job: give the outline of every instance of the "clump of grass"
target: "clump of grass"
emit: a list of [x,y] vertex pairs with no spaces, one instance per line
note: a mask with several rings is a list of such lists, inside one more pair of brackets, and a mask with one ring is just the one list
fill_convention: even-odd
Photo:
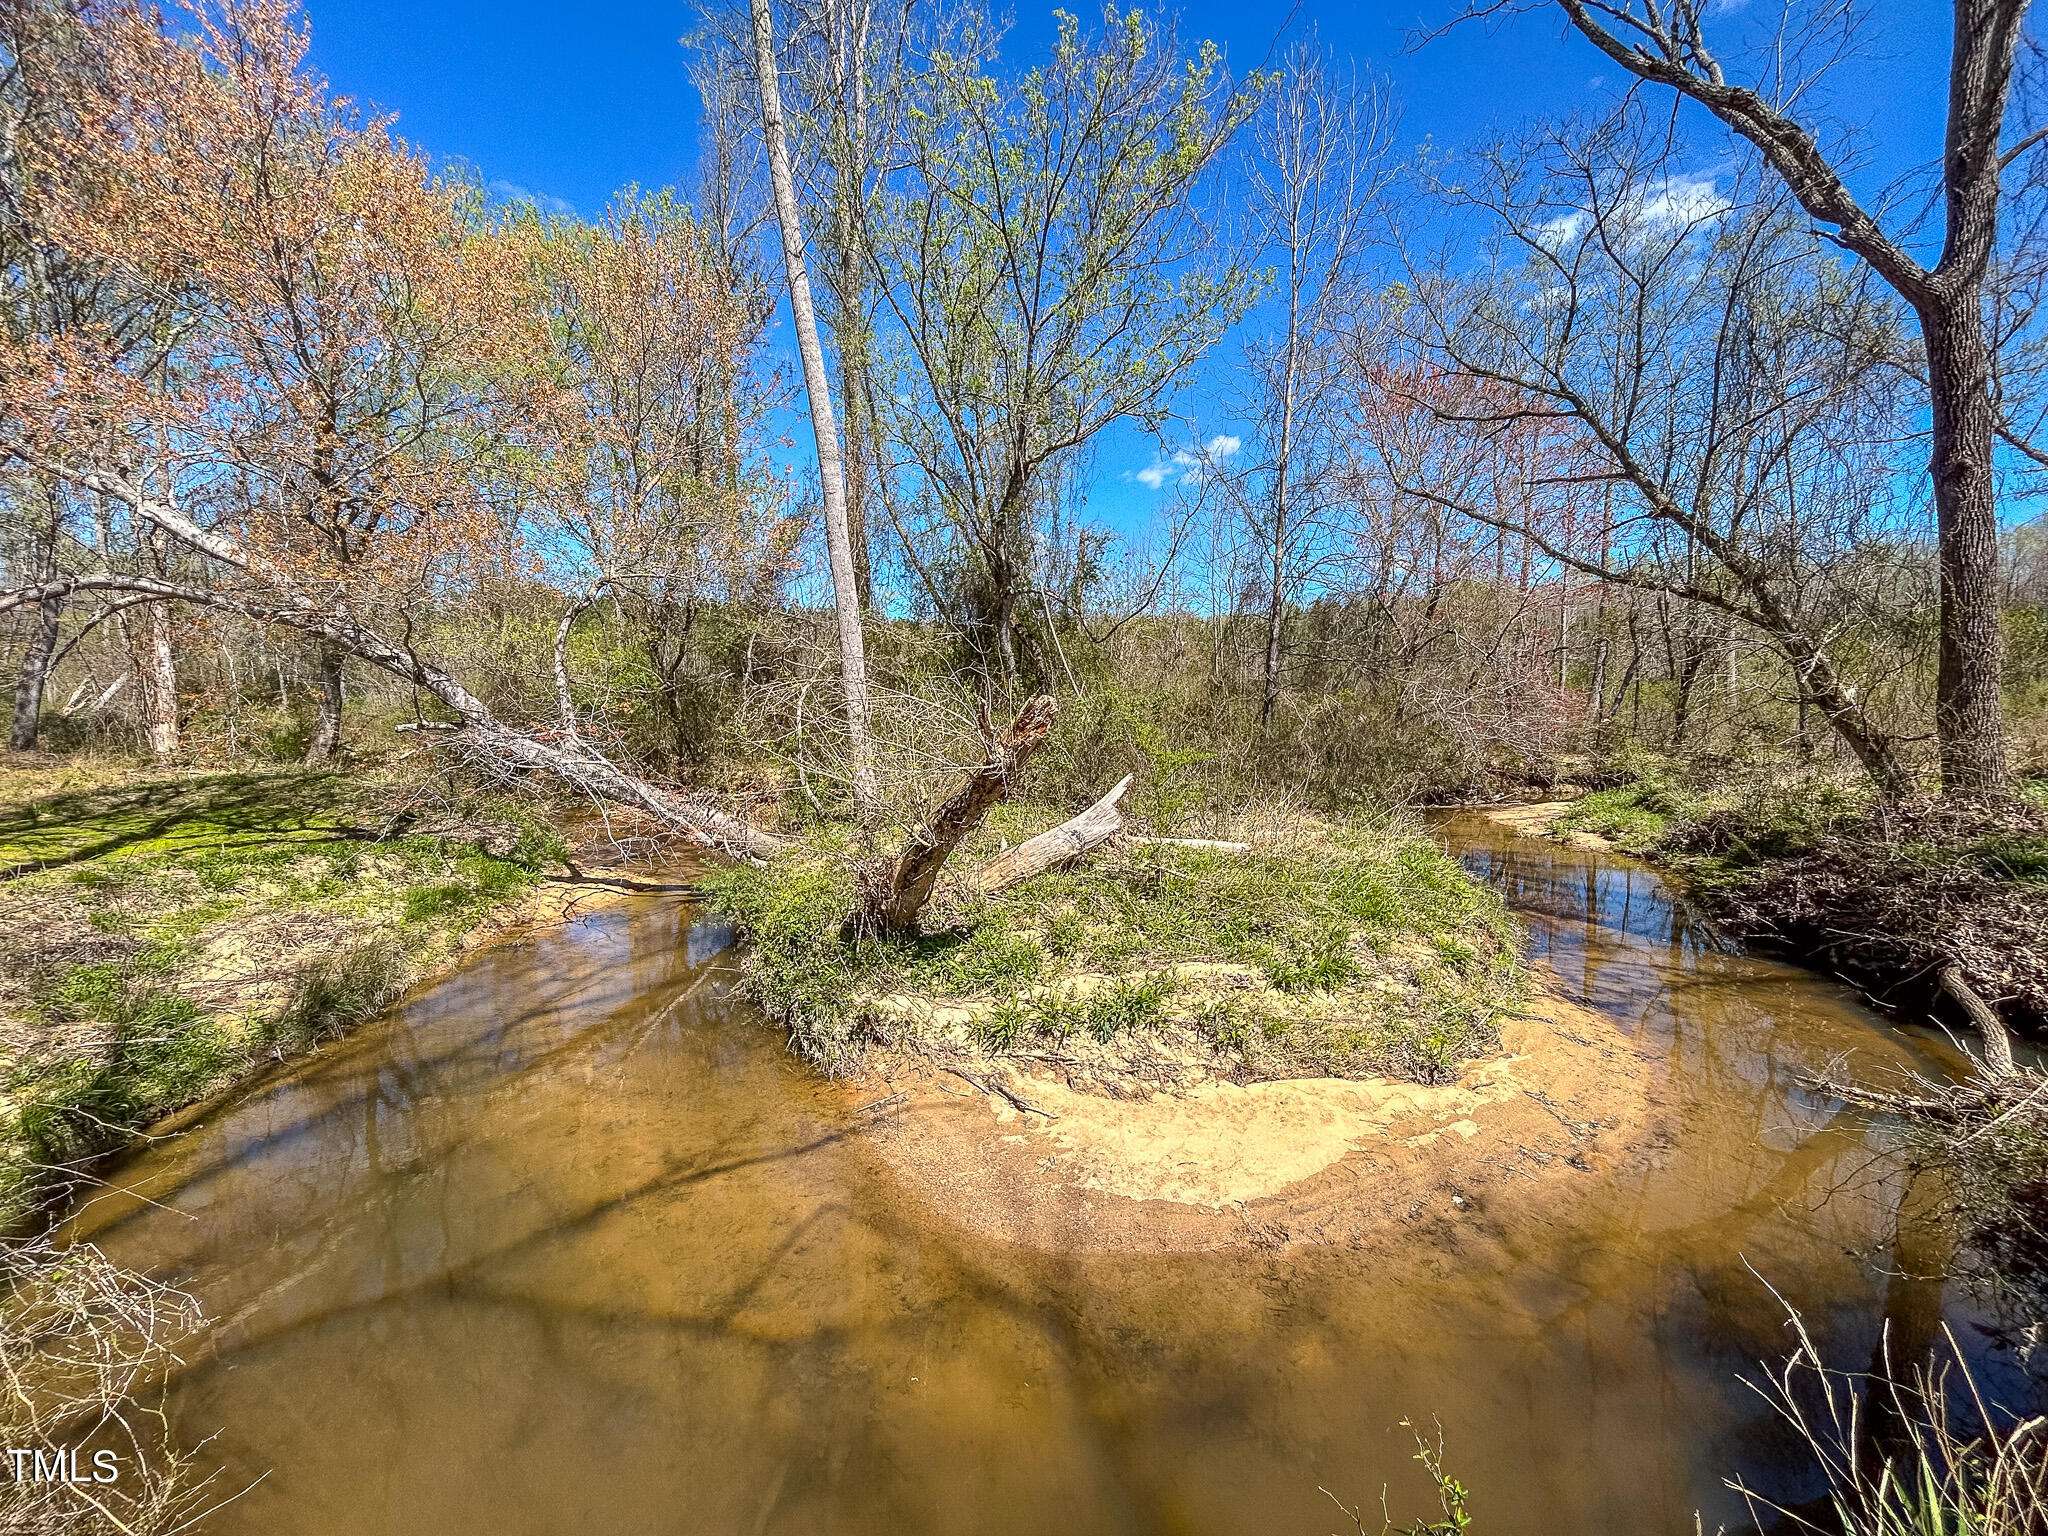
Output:
[[1660,768],[1645,768],[1632,782],[1588,793],[1574,803],[1556,824],[1561,830],[1590,832],[1629,853],[1644,854],[1657,850],[1676,826],[1700,814],[1710,802],[1707,797],[1684,787]]
[[265,1030],[268,1047],[279,1055],[346,1032],[390,1004],[412,979],[413,969],[405,949],[396,936],[380,932],[348,948],[318,954],[296,977],[291,1002]]
[[[1471,878],[1418,827],[1391,821],[1317,830],[1292,845],[1263,846],[1247,856],[1164,844],[1106,853],[1076,868],[1052,872],[991,898],[935,903],[931,932],[911,941],[854,937],[843,928],[854,897],[850,865],[838,844],[811,844],[769,867],[725,870],[706,881],[706,901],[751,940],[747,984],[811,1059],[832,1072],[852,1069],[878,1032],[903,1041],[902,1018],[877,1014],[878,999],[909,997],[967,1012],[966,1038],[982,1051],[1010,1050],[1031,1039],[1111,1045],[1174,1030],[1234,1057],[1243,1076],[1391,1071],[1435,1082],[1495,1043],[1497,1015],[1520,994],[1519,933],[1496,894]],[[1006,806],[1002,834],[1025,835],[1030,820]]]
[[1352,932],[1347,926],[1333,922],[1297,938],[1290,946],[1267,961],[1264,971],[1278,990],[1289,993],[1324,992],[1337,991],[1357,979],[1362,971],[1352,949]]
[[1734,1479],[1728,1485],[1748,1501],[1757,1530],[1776,1529],[1781,1518],[1793,1529],[1838,1532],[1843,1536],[2027,1536],[2048,1528],[2048,1416],[2013,1420],[1985,1401],[1954,1338],[1944,1325],[1947,1358],[1898,1376],[1892,1369],[1868,1378],[1828,1368],[1796,1312],[1791,1316],[1799,1346],[1789,1361],[1756,1390],[1805,1445],[1824,1481],[1830,1522],[1826,1525],[1784,1508]]

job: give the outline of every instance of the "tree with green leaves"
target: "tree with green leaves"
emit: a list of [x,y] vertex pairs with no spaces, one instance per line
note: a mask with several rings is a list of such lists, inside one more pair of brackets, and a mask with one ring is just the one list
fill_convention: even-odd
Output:
[[1042,599],[1034,526],[1053,501],[1060,468],[1111,422],[1126,418],[1157,425],[1174,386],[1249,306],[1257,283],[1245,260],[1220,254],[1199,194],[1204,173],[1254,108],[1265,81],[1232,84],[1212,43],[1185,59],[1154,19],[1109,8],[1098,32],[1063,12],[1050,58],[1017,76],[998,73],[986,24],[964,26],[911,85],[897,170],[882,189],[866,240],[892,348],[874,397],[903,458],[884,490],[910,565],[933,606],[962,631],[979,666],[1010,688],[1044,673],[1030,605]]

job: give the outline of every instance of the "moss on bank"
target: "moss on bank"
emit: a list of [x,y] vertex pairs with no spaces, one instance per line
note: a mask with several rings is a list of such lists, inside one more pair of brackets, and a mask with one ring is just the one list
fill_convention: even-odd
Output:
[[139,778],[102,765],[88,776],[19,758],[0,770],[0,1222],[10,1223],[62,1171],[120,1145],[135,1130],[230,1083],[260,1061],[287,1057],[375,1012],[414,979],[453,954],[466,934],[525,893],[562,848],[553,832],[514,805],[483,801],[421,809],[399,782],[371,773],[275,772]]
[[[1076,868],[1049,873],[995,897],[936,904],[917,940],[850,939],[841,926],[853,900],[852,862],[844,845],[824,834],[768,868],[725,870],[706,882],[707,902],[751,940],[747,985],[809,1058],[832,1072],[852,1071],[876,1043],[975,1053],[1185,1061],[1241,1078],[1389,1074],[1435,1083],[1498,1043],[1497,1017],[1520,998],[1524,975],[1516,926],[1495,892],[1473,880],[1420,828],[1392,819],[1373,825],[1304,828],[1243,855],[1151,842],[1112,847]],[[1006,806],[995,832],[959,857],[963,868],[992,851],[998,833],[1013,841],[1059,818]]]

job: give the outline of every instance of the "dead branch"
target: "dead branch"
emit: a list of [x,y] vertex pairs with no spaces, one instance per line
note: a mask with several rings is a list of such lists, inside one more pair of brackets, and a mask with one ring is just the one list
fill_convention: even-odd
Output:
[[1129,774],[1088,809],[1056,827],[1035,836],[983,864],[965,883],[985,895],[992,895],[1085,854],[1120,833],[1125,823],[1117,804],[1134,780]]
[[1141,846],[1162,846],[1187,848],[1196,850],[1236,855],[1249,854],[1253,846],[1247,842],[1220,839],[1156,836],[1133,840]]
[[1000,1096],[1021,1112],[1039,1115],[1049,1120],[1057,1120],[1059,1116],[1024,1099],[993,1078],[983,1080],[959,1068],[949,1066],[944,1069],[989,1096]]

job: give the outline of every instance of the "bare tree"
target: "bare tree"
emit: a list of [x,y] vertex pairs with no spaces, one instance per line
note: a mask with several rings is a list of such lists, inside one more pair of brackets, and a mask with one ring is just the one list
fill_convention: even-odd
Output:
[[1293,45],[1283,61],[1280,80],[1256,120],[1249,214],[1254,227],[1268,230],[1276,254],[1283,311],[1278,336],[1250,348],[1256,408],[1264,418],[1265,455],[1255,469],[1232,478],[1232,490],[1259,551],[1265,598],[1259,724],[1269,725],[1280,695],[1285,615],[1304,584],[1303,565],[1316,557],[1319,513],[1342,494],[1340,313],[1356,280],[1375,200],[1390,179],[1386,155],[1396,117],[1378,80],[1338,64],[1312,38]]
[[1900,437],[1903,404],[1840,335],[1889,322],[1767,186],[1723,189],[1678,169],[1669,132],[1630,107],[1588,132],[1553,131],[1491,150],[1441,190],[1447,202],[1487,216],[1491,260],[1480,275],[1452,277],[1446,267],[1412,270],[1407,324],[1418,347],[1411,361],[1367,365],[1379,388],[1413,404],[1444,430],[1419,440],[1392,439],[1391,474],[1401,490],[1513,535],[1550,564],[1640,592],[1664,593],[1765,636],[1786,660],[1800,694],[1830,722],[1885,793],[1910,787],[1893,729],[1836,660],[1843,641],[1869,623],[1871,545],[1902,533],[1889,449]]
[[1938,172],[1944,225],[1939,255],[1930,266],[1909,253],[1907,230],[1890,230],[1848,187],[1841,160],[1802,116],[1820,70],[1804,67],[1808,56],[1846,53],[1858,13],[1846,5],[1806,11],[1789,3],[1762,53],[1759,85],[1736,82],[1706,37],[1711,0],[1554,0],[1572,25],[1610,59],[1633,75],[1698,103],[1752,145],[1834,243],[1861,259],[1911,308],[1922,338],[1931,421],[1929,467],[1936,509],[1941,581],[1940,653],[1935,721],[1944,791],[1968,795],[1998,794],[2007,787],[1994,443],[2001,422],[1994,391],[1995,344],[1987,318],[1985,277],[1997,241],[2004,176],[2048,135],[2040,126],[2004,140],[2015,55],[2028,0],[1954,0],[1946,134]]
[[783,123],[770,0],[751,0],[754,52],[764,138],[819,467],[824,508],[824,529],[835,599],[843,684],[853,759],[853,791],[857,811],[865,823],[874,816],[876,793],[868,726],[868,696],[859,593],[854,570],[841,449],[804,254],[804,241]]

